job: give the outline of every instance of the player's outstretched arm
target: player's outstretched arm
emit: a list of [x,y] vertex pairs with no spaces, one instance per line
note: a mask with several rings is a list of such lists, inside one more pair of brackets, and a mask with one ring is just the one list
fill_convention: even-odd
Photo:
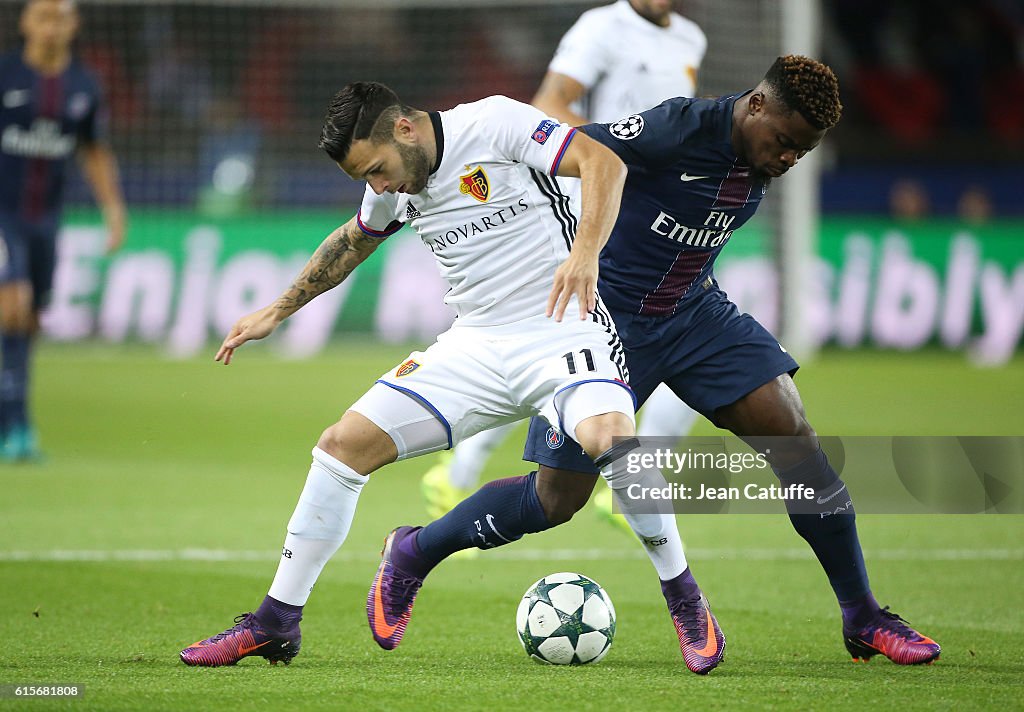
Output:
[[349,222],[333,231],[320,245],[298,276],[289,287],[273,304],[243,317],[234,324],[215,356],[215,360],[230,364],[235,350],[247,341],[262,339],[272,333],[282,321],[320,294],[338,285],[377,248],[381,241],[365,234],[358,226],[355,217]]
[[108,254],[117,251],[124,242],[127,226],[127,215],[120,185],[119,174],[116,158],[108,146],[101,143],[91,143],[82,146],[78,153],[83,175],[90,187],[103,215],[108,232],[106,248]]
[[607,241],[616,220],[627,170],[622,161],[610,149],[577,131],[558,169],[558,175],[581,178],[582,210],[575,238],[569,257],[557,270],[547,306],[547,315],[561,321],[571,296],[576,295],[580,309],[580,319],[584,320],[596,306],[598,260],[601,250]]

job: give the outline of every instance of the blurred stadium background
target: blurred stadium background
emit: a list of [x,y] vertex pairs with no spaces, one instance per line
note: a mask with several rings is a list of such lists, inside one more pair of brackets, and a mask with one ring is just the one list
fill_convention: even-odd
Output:
[[[347,81],[370,78],[386,82],[415,107],[442,108],[497,92],[529,101],[562,33],[591,2],[392,0],[386,2],[229,0],[84,0],[78,53],[98,74],[109,98],[112,134],[133,219],[127,248],[112,260],[102,259],[96,217],[81,181],[74,184],[54,303],[46,325],[50,340],[149,341],[180,355],[195,355],[241,312],[272,299],[326,232],[352,214],[362,187],[348,180],[315,148],[326,102]],[[977,363],[1005,363],[1020,343],[1024,294],[1020,232],[1024,190],[1024,10],[1016,0],[863,2],[851,0],[690,0],[677,6],[706,30],[710,47],[700,75],[700,93],[717,96],[754,85],[777,54],[791,50],[810,52],[830,62],[839,74],[846,108],[843,120],[801,171],[774,185],[757,224],[745,230],[721,258],[720,279],[732,296],[804,356],[822,344],[907,350],[934,345],[968,352]],[[309,355],[339,332],[362,332],[390,341],[430,339],[452,318],[434,296],[443,292],[428,255],[406,234],[387,243],[350,287],[329,296],[282,334],[278,346],[293,355]],[[1,0],[0,44],[15,47],[19,2]]]
[[[79,0],[83,23],[76,49],[102,80],[131,216],[128,244],[113,258],[103,257],[101,222],[80,181],[72,185],[57,282],[33,386],[46,462],[0,469],[0,634],[19,643],[0,655],[0,683],[83,681],[91,691],[83,709],[206,709],[225,699],[293,707],[381,709],[380,690],[416,693],[417,708],[521,707],[527,690],[536,704],[649,708],[708,706],[831,708],[1020,706],[1024,522],[1020,516],[863,517],[862,538],[879,594],[944,644],[943,661],[927,671],[847,665],[826,583],[783,517],[692,517],[682,526],[687,545],[731,638],[730,661],[707,682],[663,673],[679,656],[648,567],[632,542],[583,513],[567,526],[473,561],[452,561],[431,577],[406,644],[390,657],[372,647],[360,610],[381,537],[400,520],[423,521],[417,481],[427,462],[398,463],[365,492],[349,539],[306,609],[304,653],[284,676],[247,660],[235,671],[195,671],[177,663],[177,649],[224,626],[264,592],[316,435],[382,371],[450,323],[430,253],[405,231],[388,240],[343,286],[313,302],[266,345],[249,346],[231,369],[214,368],[211,348],[238,316],[275,298],[327,232],[351,216],[362,193],[315,148],[326,101],[349,80],[384,80],[413,106],[433,110],[498,92],[529,101],[562,34],[592,2],[532,0]],[[718,95],[754,86],[776,55],[794,49],[818,55],[839,73],[846,113],[812,161],[772,187],[758,220],[739,233],[720,259],[719,279],[733,298],[805,355],[822,352],[798,377],[812,423],[830,435],[1022,435],[1024,280],[1024,11],[1016,0],[686,0],[677,7],[701,25],[710,39],[699,92]],[[594,670],[551,671],[527,664],[511,634],[515,604],[528,583],[557,569],[580,570],[602,581],[619,609],[620,637],[609,658]],[[0,0],[0,49],[16,48],[19,1]],[[519,474],[519,441],[513,437],[491,461],[486,477]]]

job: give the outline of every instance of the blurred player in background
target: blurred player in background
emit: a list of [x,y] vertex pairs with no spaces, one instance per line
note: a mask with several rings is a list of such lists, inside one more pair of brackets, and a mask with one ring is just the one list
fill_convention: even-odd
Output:
[[[707,39],[698,25],[673,11],[673,0],[619,0],[613,4],[586,11],[564,35],[532,104],[548,115],[574,127],[588,123],[609,123],[656,105],[669,98],[696,95],[697,74],[707,48]],[[488,458],[516,426],[511,424],[475,435],[449,453],[442,453],[440,462],[425,473],[422,486],[430,517],[440,517],[475,489]],[[690,431],[698,415],[664,385],[645,403],[637,434],[644,436],[683,437]],[[595,499],[599,514],[626,531],[632,530],[622,517],[612,514],[611,491],[603,487]]]
[[125,235],[126,215],[115,158],[107,145],[100,93],[97,83],[72,56],[71,46],[79,25],[78,11],[72,0],[29,0],[21,14],[20,29],[24,39],[24,49],[0,57],[0,316],[2,363],[0,374],[0,432],[3,438],[3,458],[10,461],[28,460],[38,455],[38,443],[27,409],[31,340],[38,330],[40,310],[46,306],[53,284],[56,245],[68,159],[77,153],[85,177],[103,213],[108,231],[107,249],[114,252],[122,243]]
[[[615,329],[597,295],[598,257],[617,215],[626,168],[610,150],[529,106],[498,95],[438,113],[411,109],[381,83],[348,84],[331,102],[320,145],[351,178],[368,183],[357,216],[327,237],[299,276],[275,303],[237,321],[216,356],[227,363],[245,341],[267,337],[282,321],[318,295],[340,283],[387,238],[408,222],[432,252],[451,287],[444,300],[459,314],[455,324],[432,345],[385,374],[318,441],[303,491],[290,521],[277,574],[259,610],[238,618],[234,627],[186,648],[179,654],[186,665],[227,666],[250,654],[287,663],[299,650],[301,612],[322,569],[347,536],[361,490],[373,472],[392,462],[446,449],[479,431],[539,414],[563,432],[573,433],[600,470],[610,469],[624,453],[612,440],[634,434],[634,405]],[[484,487],[430,528],[398,527],[387,536],[382,558],[366,602],[371,633],[382,649],[394,649],[402,640],[417,593],[434,564],[455,551],[475,546],[495,548],[567,521],[582,503],[565,500],[566,482],[528,474]],[[644,513],[633,524],[661,581],[688,569],[673,513]],[[580,178],[582,213],[576,218],[553,178],[556,174]]]
[[697,86],[697,74],[707,49],[707,39],[697,24],[672,11],[672,0],[619,0],[613,4],[584,12],[563,37],[532,103],[546,113],[572,125],[611,122],[655,105],[668,98],[695,95]]

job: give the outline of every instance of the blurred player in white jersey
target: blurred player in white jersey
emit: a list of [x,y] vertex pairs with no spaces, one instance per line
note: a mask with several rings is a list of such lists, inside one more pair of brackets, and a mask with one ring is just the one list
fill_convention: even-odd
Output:
[[672,0],[619,0],[613,4],[584,12],[563,37],[549,66],[548,71],[532,103],[546,113],[574,125],[589,123],[608,123],[658,104],[668,98],[694,95],[697,87],[697,74],[707,48],[707,39],[697,24],[672,11]]
[[[567,124],[608,123],[655,106],[671,97],[696,95],[697,74],[707,48],[707,38],[697,24],[672,10],[673,0],[619,0],[612,4],[590,10],[582,14],[561,40],[544,79],[532,103],[543,112]],[[516,426],[510,424],[481,433],[460,444],[453,452],[442,453],[440,462],[425,473],[422,486],[428,513],[435,518],[442,516],[475,489],[488,458]],[[637,434],[642,436],[681,437],[689,433],[698,415],[666,386],[661,385],[645,404]],[[623,518],[612,515],[611,491],[602,487],[595,500],[599,514],[629,532],[629,527]],[[472,548],[463,553],[473,555]]]
[[[263,338],[313,298],[339,284],[387,238],[407,223],[416,230],[451,287],[444,300],[459,314],[455,324],[424,352],[415,352],[380,378],[317,442],[306,483],[290,521],[276,576],[258,611],[237,617],[235,626],[180,651],[182,662],[198,666],[230,665],[251,654],[287,663],[299,652],[301,612],[324,565],[347,537],[360,492],[372,473],[391,462],[446,449],[480,431],[538,414],[590,452],[593,464],[622,486],[624,458],[634,443],[634,403],[616,330],[597,296],[598,258],[616,218],[627,169],[610,150],[528,105],[498,95],[442,112],[423,112],[407,106],[384,84],[358,82],[338,92],[330,106],[319,144],[347,175],[368,184],[357,216],[327,237],[290,287],[272,304],[237,321],[215,357],[227,364],[246,341]],[[383,649],[395,649],[404,635],[416,595],[430,569],[453,552],[469,547],[494,548],[568,521],[590,492],[565,500],[566,483],[532,474],[485,485],[440,521],[424,527],[399,527],[389,534],[366,608],[373,637]],[[630,520],[664,586],[683,580],[693,586],[673,513],[635,513]],[[583,210],[577,219],[554,179],[558,175],[580,178]],[[660,473],[650,469],[644,475],[660,480]]]

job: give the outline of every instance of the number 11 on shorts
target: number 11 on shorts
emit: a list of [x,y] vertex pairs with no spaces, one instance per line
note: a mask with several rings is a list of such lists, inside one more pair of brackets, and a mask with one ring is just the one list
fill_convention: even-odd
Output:
[[[587,371],[595,371],[596,369],[592,353],[590,349],[582,349],[579,353],[584,357]],[[568,352],[562,356],[566,360],[569,374],[573,375],[577,373],[576,361],[574,352]]]

